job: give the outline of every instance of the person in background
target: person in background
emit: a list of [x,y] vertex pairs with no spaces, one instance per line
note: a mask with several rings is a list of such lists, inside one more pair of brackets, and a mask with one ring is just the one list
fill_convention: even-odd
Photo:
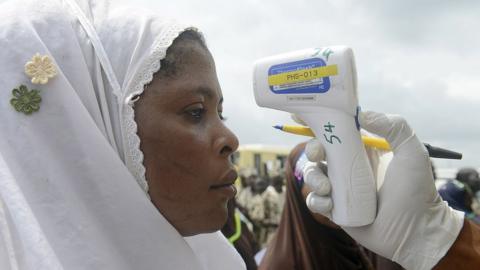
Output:
[[478,171],[474,168],[470,167],[463,167],[465,168],[460,168],[456,175],[455,179],[467,185],[471,190],[474,196],[476,196],[479,200],[480,198],[480,179]]
[[476,215],[480,215],[480,179],[478,171],[472,167],[464,167],[460,168],[456,175],[456,180],[465,184],[473,196],[472,201],[472,208]]
[[305,198],[311,190],[304,183],[302,169],[307,160],[304,151],[305,144],[300,144],[293,149],[288,157],[286,167],[286,200],[279,227],[268,247],[259,267],[263,270],[291,270],[296,269],[311,270],[326,269],[331,270],[340,269],[344,270],[353,269],[403,269],[395,263],[375,255],[360,246],[338,226],[322,215],[310,212],[305,202]]
[[236,197],[237,204],[243,209],[245,209],[246,214],[248,212],[246,209],[247,204],[249,203],[253,196],[253,190],[252,192],[253,184],[254,179],[255,181],[256,173],[247,173],[243,170],[240,175],[241,184],[241,188]]
[[285,179],[283,172],[271,177],[271,184],[277,193],[278,195],[278,214],[279,212],[278,218],[278,222],[276,223],[279,223],[282,211],[284,206],[286,194],[286,190]]
[[249,200],[245,201],[242,207],[246,212],[246,216],[251,220],[254,226],[253,231],[256,239],[262,248],[267,243],[269,235],[277,228],[274,223],[274,219],[276,215],[277,205],[277,193],[272,189],[268,189],[269,185],[268,177],[264,176],[253,175],[249,177],[249,181],[251,184],[251,188],[252,194]]
[[[272,238],[278,226],[281,216],[282,211],[281,196],[276,190],[272,183],[272,177],[264,177],[268,184],[267,188],[263,192],[261,195],[265,206],[265,217],[262,223],[264,229],[263,238],[263,248],[267,245]],[[276,176],[278,184],[278,178],[275,174],[274,179]]]
[[449,206],[457,210],[464,212],[467,219],[471,220],[477,224],[480,224],[480,217],[473,211],[472,206],[474,200],[476,200],[471,191],[469,187],[465,184],[456,180],[448,180],[447,182],[438,188],[438,192],[444,201],[448,202]]

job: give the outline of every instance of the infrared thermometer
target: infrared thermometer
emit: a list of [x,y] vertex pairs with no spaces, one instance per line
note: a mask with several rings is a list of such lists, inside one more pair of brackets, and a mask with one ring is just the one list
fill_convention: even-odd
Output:
[[327,156],[328,173],[332,187],[331,197],[333,201],[332,220],[339,225],[346,226],[362,226],[372,223],[376,214],[376,184],[361,137],[358,117],[359,111],[357,89],[357,78],[353,52],[350,48],[343,46],[314,48],[291,52],[260,59],[254,64],[254,92],[256,103],[260,106],[289,112],[298,115],[310,128],[323,145]]

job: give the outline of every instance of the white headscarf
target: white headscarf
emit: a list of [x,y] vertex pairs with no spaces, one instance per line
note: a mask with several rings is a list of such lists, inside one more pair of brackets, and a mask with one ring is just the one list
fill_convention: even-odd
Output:
[[[132,98],[143,92],[144,86],[150,82],[168,48],[179,34],[190,27],[161,19],[158,13],[118,6],[104,1],[92,0],[62,0],[22,1],[16,0],[0,5],[0,270],[32,269],[41,270],[69,269],[244,269],[243,261],[219,232],[184,239],[165,219],[152,204],[146,195],[145,169],[136,131]],[[58,74],[45,84],[33,84],[24,71],[25,65],[36,53],[51,58]],[[13,89],[18,89],[21,85],[41,91],[40,110],[29,115],[16,111],[10,102]]]

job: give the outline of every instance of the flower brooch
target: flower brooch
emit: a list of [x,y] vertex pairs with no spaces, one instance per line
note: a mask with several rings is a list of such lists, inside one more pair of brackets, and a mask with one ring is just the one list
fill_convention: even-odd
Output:
[[[56,68],[48,54],[43,56],[38,53],[33,56],[33,58],[25,64],[25,72],[27,76],[31,78],[31,83],[44,85],[52,78],[56,76],[57,74]],[[40,90],[34,89],[30,90],[24,85],[20,85],[19,87],[12,90],[13,97],[10,101],[10,103],[18,112],[22,112],[28,115],[39,110],[41,101]]]
[[19,87],[12,90],[13,97],[10,101],[11,105],[19,112],[22,112],[28,115],[39,110],[40,106],[39,105],[41,101],[40,92],[39,90],[30,90],[24,85],[20,85]]

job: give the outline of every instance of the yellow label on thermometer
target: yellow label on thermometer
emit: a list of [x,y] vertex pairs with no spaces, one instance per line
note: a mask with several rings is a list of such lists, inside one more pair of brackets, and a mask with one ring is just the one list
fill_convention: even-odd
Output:
[[270,86],[278,85],[282,85],[314,80],[315,79],[337,75],[338,75],[338,69],[337,65],[327,65],[329,66],[324,66],[307,69],[286,72],[268,76],[268,82]]

